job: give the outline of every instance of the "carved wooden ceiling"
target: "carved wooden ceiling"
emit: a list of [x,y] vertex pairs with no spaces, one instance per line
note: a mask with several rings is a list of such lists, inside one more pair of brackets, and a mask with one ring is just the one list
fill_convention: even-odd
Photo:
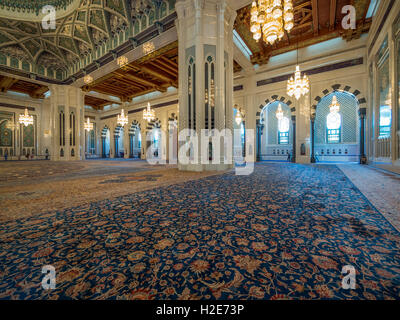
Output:
[[49,89],[47,86],[35,83],[6,76],[0,75],[0,91],[3,93],[7,93],[9,90],[22,93],[27,94],[31,97],[36,99],[40,99],[44,98],[44,93],[46,93]]
[[108,100],[102,98],[96,97],[89,95],[85,95],[85,99],[84,101],[85,105],[90,106],[96,110],[101,110],[105,107],[103,106],[114,104],[122,104],[120,103]]
[[82,89],[87,92],[94,91],[108,95],[117,96],[123,101],[128,101],[137,96],[156,91],[166,92],[169,87],[178,87],[178,43],[175,42],[167,46],[119,69],[93,81],[91,84],[83,86]]
[[[286,31],[284,38],[273,45],[267,44],[261,40],[257,42],[254,40],[250,31],[250,15],[251,3],[247,6],[238,10],[237,18],[234,27],[253,54],[251,58],[251,63],[260,65],[268,63],[270,57],[276,55],[291,51],[296,50],[297,46],[301,48],[338,37],[342,37],[348,41],[359,38],[362,33],[368,32],[372,22],[371,18],[366,18],[368,10],[371,0],[293,0],[295,19],[294,27],[289,34]],[[343,30],[341,21],[345,15],[341,13],[342,9],[346,5],[353,5],[356,9],[357,22],[355,30]]]

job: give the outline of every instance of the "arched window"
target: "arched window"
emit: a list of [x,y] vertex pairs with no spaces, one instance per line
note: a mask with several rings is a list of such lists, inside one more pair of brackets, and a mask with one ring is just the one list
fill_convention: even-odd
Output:
[[289,136],[290,122],[288,117],[284,116],[282,119],[278,119],[278,144],[283,145],[289,144]]
[[329,113],[327,116],[326,126],[327,128],[327,143],[340,143],[341,141],[341,126],[342,128],[341,121],[341,117],[340,113]]
[[144,14],[141,20],[141,31],[145,30],[147,27],[147,16],[145,15]]
[[340,106],[337,100],[337,97],[335,93],[332,98],[332,102],[329,107],[330,112],[327,116],[326,124],[327,132],[326,137],[327,135],[327,143],[340,143],[341,141],[341,129],[342,125],[340,110]]
[[140,25],[139,20],[136,20],[134,26],[134,33],[135,35],[139,33],[140,31]]
[[208,56],[205,65],[205,128],[211,130],[215,128],[215,65],[214,60],[212,56]]
[[196,69],[196,65],[192,56],[189,60],[188,73],[188,117],[189,129],[193,129],[196,130]]
[[391,90],[389,58],[389,50],[387,37],[378,53],[379,58],[378,67],[379,98],[379,137],[386,137],[391,135],[392,115],[392,99]]
[[321,99],[317,106],[315,124],[315,141],[316,145],[326,152],[329,149],[327,144],[349,144],[355,146],[358,142],[358,102],[355,96],[349,92],[341,91],[335,91],[328,94]]
[[167,14],[167,6],[166,2],[163,2],[161,5],[160,10],[160,14],[161,18],[164,18]]

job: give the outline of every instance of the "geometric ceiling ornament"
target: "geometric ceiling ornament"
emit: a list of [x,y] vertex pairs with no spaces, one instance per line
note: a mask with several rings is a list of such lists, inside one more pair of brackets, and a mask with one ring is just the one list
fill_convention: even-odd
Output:
[[[10,57],[15,57],[30,64],[30,72],[51,77],[48,72],[43,72],[43,68],[61,72],[64,75],[61,80],[65,79],[66,75],[71,76],[89,63],[100,58],[114,48],[133,37],[137,32],[141,32],[174,11],[175,0],[46,0],[45,4],[56,6],[56,22],[55,29],[43,29],[41,21],[44,16],[41,11],[42,1],[15,0],[11,1],[0,0],[0,53]],[[139,23],[139,28],[134,25]],[[9,67],[15,68],[16,64]]]

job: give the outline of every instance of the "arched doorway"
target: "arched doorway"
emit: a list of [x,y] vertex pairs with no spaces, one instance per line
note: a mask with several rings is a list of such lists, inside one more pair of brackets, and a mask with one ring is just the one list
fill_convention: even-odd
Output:
[[150,134],[150,141],[147,140],[147,146],[146,151],[147,149],[147,154],[151,155],[153,159],[161,159],[162,157],[162,147],[164,147],[162,139],[161,129],[161,125],[160,121],[157,119],[148,123],[147,130],[148,134]]
[[109,158],[110,156],[110,131],[108,127],[106,126],[105,126],[102,131],[101,137],[102,139],[102,158]]
[[114,142],[115,154],[115,158],[124,158],[124,152],[125,154],[124,145],[124,129],[122,126],[118,126],[115,128],[114,135]]
[[135,121],[133,121],[129,131],[130,146],[130,150],[129,157],[132,158],[141,158],[141,147],[142,141],[140,124]]
[[344,91],[333,91],[322,98],[316,106],[314,129],[311,134],[314,134],[313,140],[314,142],[314,156],[316,162],[358,162],[360,158],[360,133],[358,112],[359,106],[357,98],[351,93]]
[[257,135],[258,157],[259,160],[272,161],[291,161],[294,154],[293,149],[294,128],[291,119],[291,109],[286,103],[279,101],[274,101],[267,104],[262,110],[260,114],[260,129]]
[[[243,113],[240,109],[234,108],[233,113],[233,130],[234,128],[233,137],[233,153],[234,161],[237,162],[243,162],[246,154],[246,147],[245,143],[246,139],[245,132],[245,122]],[[240,117],[237,116],[240,111]],[[241,119],[241,121],[238,120]]]

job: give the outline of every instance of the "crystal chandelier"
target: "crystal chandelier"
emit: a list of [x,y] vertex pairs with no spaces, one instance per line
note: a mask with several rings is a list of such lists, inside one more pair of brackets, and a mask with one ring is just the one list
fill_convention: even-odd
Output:
[[336,130],[340,128],[341,124],[341,117],[339,113],[340,109],[340,104],[338,103],[336,95],[334,95],[332,101],[331,105],[329,106],[330,110],[330,112],[327,117],[327,129],[334,130]]
[[240,125],[243,119],[241,110],[239,110],[241,109],[237,110],[235,118],[235,121],[237,125]]
[[85,130],[89,132],[92,130],[93,130],[93,123],[90,122],[90,118],[88,116],[87,121],[86,123],[85,121],[84,128]]
[[284,30],[290,32],[294,25],[294,17],[292,0],[260,0],[256,1],[253,1],[251,11],[250,29],[253,34],[253,38],[258,42],[263,37],[264,42],[272,44],[276,41],[282,39],[284,35]]
[[122,109],[121,112],[122,113],[117,116],[117,124],[121,126],[122,127],[124,127],[127,123],[128,125],[128,117],[129,116],[125,115],[124,109]]
[[34,120],[32,115],[29,115],[28,110],[26,107],[25,110],[24,114],[20,114],[19,117],[19,123],[24,124],[25,127],[34,123]]
[[128,58],[126,56],[122,56],[117,59],[117,63],[121,68],[127,65],[128,63]]
[[282,120],[284,116],[283,110],[281,105],[279,102],[278,108],[276,112],[276,116],[278,120]]
[[340,104],[338,103],[336,95],[334,95],[332,101],[331,105],[330,106],[330,112],[333,113],[338,113],[340,110]]
[[143,53],[146,55],[154,51],[155,50],[155,46],[153,42],[148,42],[144,44],[143,45]]
[[308,93],[310,85],[308,77],[305,74],[302,80],[301,75],[299,64],[298,66],[297,64],[294,80],[292,76],[289,81],[288,79],[287,92],[290,97],[295,96],[295,97],[298,101],[300,97]]
[[89,75],[86,75],[84,78],[84,82],[85,84],[89,84],[93,82],[93,77]]
[[151,107],[150,103],[148,103],[147,107],[148,108],[143,111],[143,119],[148,121],[149,122],[155,119],[155,112]]

